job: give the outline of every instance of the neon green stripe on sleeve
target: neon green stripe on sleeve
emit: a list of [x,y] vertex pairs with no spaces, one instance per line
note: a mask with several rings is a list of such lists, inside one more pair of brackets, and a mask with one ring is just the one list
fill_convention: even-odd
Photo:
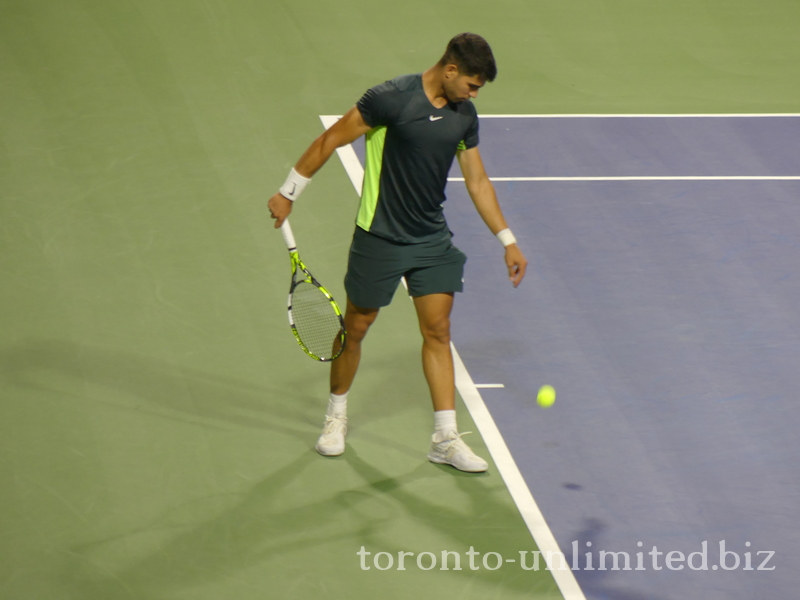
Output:
[[387,128],[383,126],[371,130],[366,135],[366,151],[364,180],[360,205],[356,223],[361,228],[369,232],[376,211],[380,190],[380,178],[382,166],[382,161]]

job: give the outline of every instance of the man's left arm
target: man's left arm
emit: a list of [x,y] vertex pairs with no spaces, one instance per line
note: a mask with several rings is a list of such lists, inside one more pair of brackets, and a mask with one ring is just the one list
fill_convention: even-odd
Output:
[[[497,199],[493,185],[485,171],[478,147],[458,151],[457,156],[465,181],[468,192],[480,216],[495,236],[508,227]],[[511,243],[505,246],[505,261],[508,268],[509,277],[515,288],[519,285],[525,274],[527,261],[516,243]]]

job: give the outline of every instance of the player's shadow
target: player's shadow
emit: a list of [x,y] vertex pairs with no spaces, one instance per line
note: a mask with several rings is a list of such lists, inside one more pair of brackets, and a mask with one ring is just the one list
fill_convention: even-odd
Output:
[[77,344],[60,340],[33,340],[0,352],[0,371],[7,383],[59,397],[64,401],[74,398],[111,404],[122,410],[133,410],[165,419],[202,421],[204,426],[223,428],[235,427],[279,429],[288,434],[297,433],[275,422],[275,416],[288,420],[304,418],[303,402],[308,403],[313,399],[300,390],[298,403],[276,402],[276,398],[286,397],[285,386],[257,385],[184,367],[119,349]]
[[[57,397],[66,402],[70,400],[95,401],[169,420],[199,422],[205,427],[229,429],[240,427],[299,435],[312,446],[325,413],[328,372],[324,365],[310,365],[321,370],[310,377],[308,369],[285,369],[285,363],[265,365],[266,382],[252,383],[203,371],[120,349],[50,339],[27,341],[0,351],[0,378],[10,385]],[[372,360],[372,366],[391,378],[398,356],[382,360]],[[402,403],[381,404],[381,416],[405,409]],[[359,420],[365,425],[371,418],[368,411]],[[298,361],[305,361],[298,350]]]
[[[252,383],[183,366],[117,348],[102,347],[51,339],[28,341],[0,351],[0,377],[10,388],[15,386],[59,398],[65,402],[70,400],[93,401],[114,405],[121,411],[129,410],[163,419],[199,423],[206,427],[226,429],[244,428],[277,432],[301,438],[311,446],[324,416],[326,398],[319,392],[326,387],[327,371],[310,378],[307,369],[286,370],[282,365],[265,365],[266,382]],[[382,407],[385,414],[400,407],[391,405]]]
[[[355,448],[349,448],[343,458],[365,481],[365,490],[390,501],[404,513],[401,519],[410,519],[415,525],[436,533],[435,538],[447,540],[448,550],[459,551],[462,556],[462,571],[452,571],[447,574],[457,580],[479,580],[496,590],[505,589],[508,593],[548,597],[554,593],[554,583],[548,571],[525,571],[519,565],[518,558],[521,551],[532,557],[530,552],[536,548],[504,487],[497,485],[495,466],[490,467],[490,472],[478,474],[464,473],[447,466],[422,463],[402,477],[390,477],[372,463],[365,460]],[[409,548],[398,543],[379,526],[363,527],[358,533],[356,545],[397,556],[399,552],[437,550],[425,548]],[[465,551],[471,547],[481,553],[496,552],[505,558],[513,556],[517,562],[511,567],[504,566],[502,571],[493,571],[485,568],[480,557],[476,561],[480,568],[474,571],[468,566]],[[443,486],[453,497],[428,496],[417,494],[421,480],[431,480],[431,489],[436,489],[436,481],[443,476],[453,479],[459,491]],[[470,586],[466,581],[453,581],[454,586]]]
[[[427,463],[422,453],[399,447],[416,463],[412,470],[396,478],[360,457],[357,444],[325,467],[332,470],[346,465],[362,483],[330,494],[323,489],[317,501],[287,502],[295,486],[317,486],[316,476],[305,473],[311,465],[327,460],[312,451],[313,438],[308,435],[309,407],[319,401],[310,394],[297,404],[270,401],[286,394],[286,378],[281,386],[259,385],[210,374],[125,351],[42,339],[0,351],[0,371],[9,388],[18,387],[41,392],[43,396],[110,403],[120,409],[222,429],[251,428],[298,437],[308,442],[308,450],[255,484],[185,501],[135,525],[123,525],[116,519],[91,541],[65,548],[61,586],[75,598],[136,596],[149,600],[159,600],[194,586],[217,583],[257,565],[274,568],[288,552],[314,553],[329,543],[336,547],[349,540],[354,554],[350,574],[358,573],[356,551],[362,545],[393,554],[407,550],[385,534],[386,525],[409,519],[436,533],[436,539],[451,540],[453,548],[503,552],[508,546],[509,531],[485,520],[522,525],[515,509],[492,475],[472,475]],[[550,574],[512,571],[510,567],[498,575],[486,570],[449,572],[446,577],[471,577],[519,592],[552,589]],[[454,478],[461,498],[459,510],[446,498],[419,494],[420,480],[431,480],[430,490],[453,490],[452,486],[435,483],[444,475]],[[114,569],[99,569],[107,556],[117,556]],[[341,581],[339,573],[328,574],[333,585]],[[518,550],[534,550],[532,542]],[[274,572],[276,582],[286,573]],[[385,452],[396,452],[398,448],[383,447]],[[95,513],[103,514],[102,508],[95,504]],[[518,536],[527,544],[525,532]]]
[[[315,462],[327,460],[311,452],[304,453],[247,490],[228,498],[227,507],[206,521],[188,523],[182,512],[192,507],[177,507],[136,529],[70,548],[71,560],[63,572],[64,586],[74,592],[74,598],[105,597],[125,597],[125,592],[149,600],[163,600],[183,590],[231,579],[253,567],[272,569],[276,595],[284,584],[288,590],[297,582],[281,582],[288,577],[284,556],[317,556],[329,544],[334,548],[348,547],[351,560],[334,560],[332,568],[325,569],[326,560],[319,560],[310,576],[325,590],[353,584],[353,578],[363,576],[356,553],[363,545],[374,552],[429,551],[437,548],[411,548],[394,543],[389,533],[398,521],[434,531],[439,539],[448,539],[449,549],[464,553],[471,545],[481,552],[510,552],[508,540],[510,531],[501,525],[521,522],[511,502],[497,498],[497,491],[486,484],[487,476],[463,474],[452,470],[461,498],[468,497],[467,507],[456,509],[448,498],[420,496],[420,482],[442,478],[438,467],[424,462],[399,477],[391,477],[363,459],[354,448],[348,448],[343,460],[364,483],[332,493],[319,494],[318,499],[307,502],[298,501],[286,508],[286,496],[299,480],[308,479],[307,471]],[[445,577],[454,578],[453,586],[470,585],[464,578],[507,590],[515,596],[555,593],[551,577],[545,571],[525,572],[515,567],[504,567],[505,571],[471,570],[464,555],[461,571],[448,571]],[[141,537],[164,539],[153,551],[111,575],[86,571],[94,558]],[[403,597],[387,586],[385,598]],[[533,542],[523,550],[533,550]],[[376,513],[376,504],[384,509]]]

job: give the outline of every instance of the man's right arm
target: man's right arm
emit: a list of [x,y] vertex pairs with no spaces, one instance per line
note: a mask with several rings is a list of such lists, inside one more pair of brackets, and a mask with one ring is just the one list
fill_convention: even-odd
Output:
[[[310,179],[327,161],[337,148],[351,143],[368,132],[371,128],[364,120],[357,107],[353,107],[340,119],[313,142],[296,164],[294,168],[297,173],[303,177]],[[292,208],[292,201],[277,192],[269,201],[268,206],[272,218],[276,220],[275,228],[279,228],[290,213]]]

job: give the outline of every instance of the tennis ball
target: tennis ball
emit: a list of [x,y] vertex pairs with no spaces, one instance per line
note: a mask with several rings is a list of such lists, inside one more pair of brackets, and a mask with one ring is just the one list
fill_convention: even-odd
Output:
[[537,397],[537,402],[541,407],[546,408],[551,406],[554,404],[556,397],[556,391],[552,386],[548,385],[543,385],[539,390]]

